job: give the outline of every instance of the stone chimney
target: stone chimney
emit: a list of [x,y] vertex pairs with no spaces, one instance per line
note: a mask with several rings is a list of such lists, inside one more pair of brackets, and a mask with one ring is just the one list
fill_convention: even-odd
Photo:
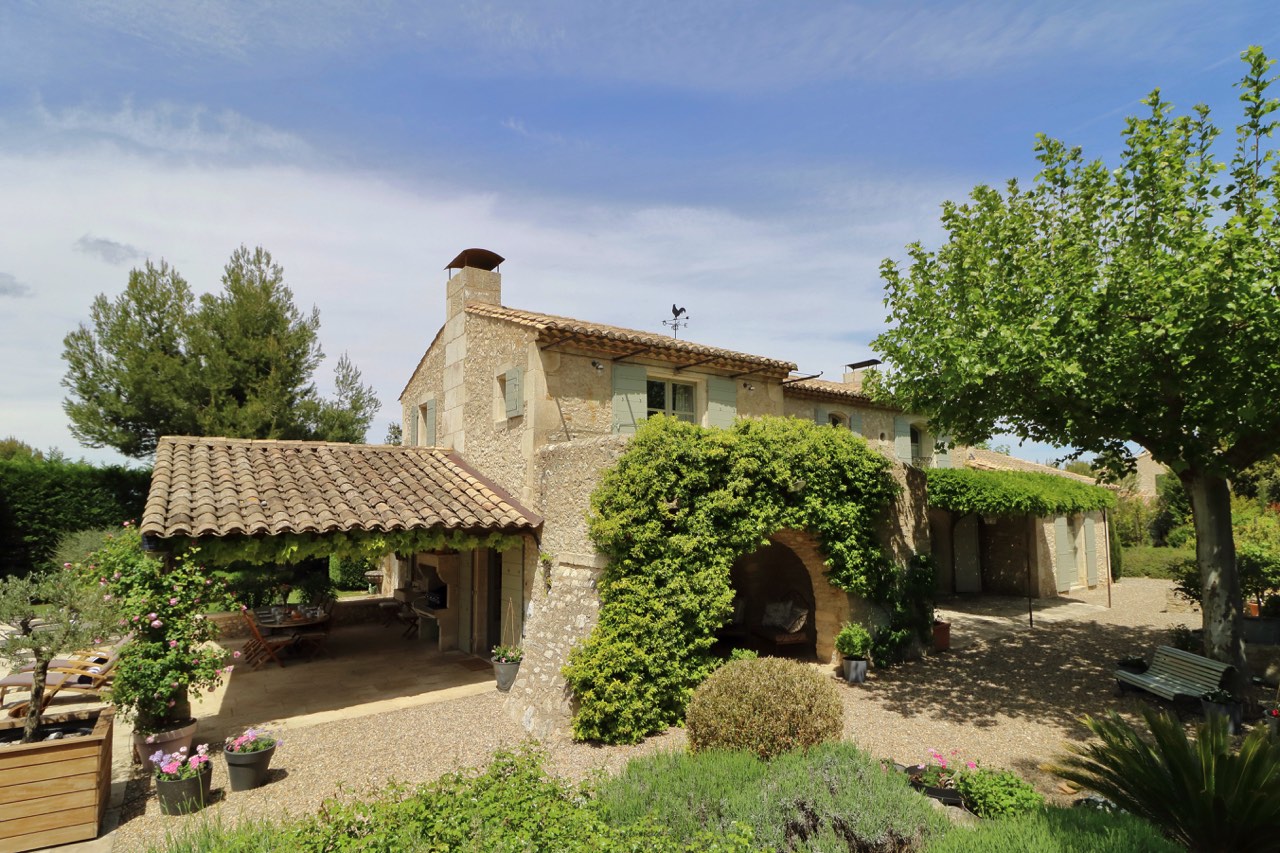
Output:
[[471,248],[463,251],[445,267],[450,273],[447,288],[446,323],[462,313],[467,302],[478,302],[501,305],[501,276],[497,269],[505,259],[487,249]]
[[843,382],[851,386],[851,390],[861,392],[866,371],[881,364],[881,359],[869,359],[846,365],[846,371],[843,375]]

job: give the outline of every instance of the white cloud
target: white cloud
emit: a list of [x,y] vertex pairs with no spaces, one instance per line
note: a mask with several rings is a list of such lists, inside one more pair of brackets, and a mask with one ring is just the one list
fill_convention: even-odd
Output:
[[135,107],[132,98],[125,98],[118,109],[108,110],[85,106],[53,110],[38,102],[34,108],[31,127],[24,127],[21,121],[10,122],[10,129],[15,136],[37,140],[40,149],[51,145],[75,149],[94,141],[137,151],[172,156],[227,159],[250,159],[295,160],[312,156],[311,148],[297,136],[252,120],[229,109],[213,111],[200,106],[187,106],[162,102],[143,108]]
[[26,297],[31,295],[31,288],[18,281],[13,275],[6,273],[0,273],[0,297]]
[[123,265],[146,257],[146,252],[134,246],[104,238],[93,237],[89,234],[84,234],[72,245],[76,250],[91,255],[97,256],[108,263],[116,265]]
[[[516,306],[660,332],[672,301],[687,306],[694,322],[682,337],[798,362],[805,370],[836,375],[841,364],[863,356],[883,314],[877,268],[880,257],[906,242],[901,236],[857,233],[856,191],[842,209],[828,208],[822,222],[784,217],[751,218],[712,208],[656,206],[631,208],[544,197],[520,197],[448,186],[412,187],[370,173],[343,173],[289,165],[197,164],[100,144],[78,150],[37,154],[0,152],[0,178],[8,203],[0,208],[0,251],[13,281],[29,284],[33,298],[12,301],[17,310],[0,313],[0,361],[27,366],[0,377],[0,408],[23,416],[9,428],[25,440],[103,459],[110,453],[81,451],[67,432],[61,405],[61,339],[86,319],[95,294],[120,294],[128,276],[101,262],[104,253],[121,260],[142,245],[172,263],[198,292],[216,290],[227,256],[241,243],[266,246],[283,266],[299,306],[322,309],[322,343],[330,358],[318,378],[327,386],[335,356],[347,350],[385,406],[370,435],[381,438],[409,372],[443,321],[445,263],[462,248],[479,245],[504,254],[504,302]],[[910,205],[895,213],[887,191],[867,187],[877,210],[918,233],[931,227]],[[902,187],[907,200],[930,194],[924,188]]]

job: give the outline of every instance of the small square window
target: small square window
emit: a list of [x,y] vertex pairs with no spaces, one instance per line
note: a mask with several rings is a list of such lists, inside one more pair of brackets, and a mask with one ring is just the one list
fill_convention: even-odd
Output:
[[647,404],[647,415],[665,414],[690,423],[696,423],[696,390],[694,384],[649,379],[646,384]]

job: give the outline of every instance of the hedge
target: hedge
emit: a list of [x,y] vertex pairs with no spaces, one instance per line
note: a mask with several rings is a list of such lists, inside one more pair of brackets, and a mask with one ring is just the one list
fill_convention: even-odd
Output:
[[1109,490],[1057,475],[1018,471],[982,471],[967,469],[931,469],[927,472],[928,502],[930,506],[963,514],[976,513],[987,515],[1031,515],[1042,517],[1093,511],[1115,507],[1116,498]]

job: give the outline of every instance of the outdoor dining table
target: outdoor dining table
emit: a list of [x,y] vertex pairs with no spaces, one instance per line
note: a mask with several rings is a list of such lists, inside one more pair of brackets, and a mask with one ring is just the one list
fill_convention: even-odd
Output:
[[255,611],[254,616],[259,626],[272,634],[325,623],[331,617],[326,613],[322,612],[317,615],[304,615],[303,611],[291,610],[278,617],[269,612],[261,613]]

